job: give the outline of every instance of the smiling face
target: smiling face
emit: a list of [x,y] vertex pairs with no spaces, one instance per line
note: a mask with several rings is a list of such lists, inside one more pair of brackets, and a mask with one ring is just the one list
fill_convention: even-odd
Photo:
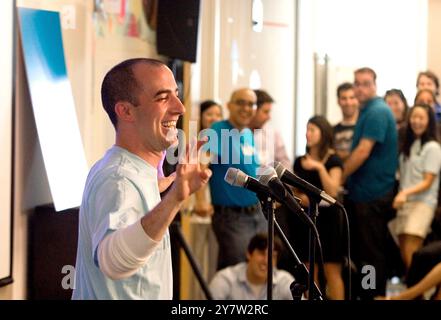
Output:
[[270,120],[271,118],[272,103],[263,103],[256,111],[255,115],[252,120],[251,123],[251,127],[256,128],[262,128],[266,122]]
[[420,90],[426,89],[431,91],[435,94],[436,94],[437,90],[436,84],[435,84],[434,80],[427,76],[423,74],[419,76],[417,83],[417,89]]
[[214,104],[209,107],[203,111],[201,121],[202,129],[210,128],[213,123],[222,120],[222,113],[221,106],[216,104]]
[[234,92],[228,104],[228,108],[230,113],[229,120],[233,125],[236,129],[242,129],[248,127],[255,113],[256,105],[257,98],[253,90],[249,89],[241,89]]
[[356,97],[353,89],[347,89],[349,90],[345,90],[341,91],[338,97],[338,103],[341,108],[344,118],[352,118],[358,110],[359,103]]
[[[248,263],[247,272],[248,278],[251,282],[256,284],[261,283],[259,284],[267,282],[268,262],[268,249],[263,250],[255,248],[252,253],[247,252],[247,257]],[[273,251],[273,265],[276,266],[277,262],[277,251]]]
[[406,107],[404,103],[399,96],[395,94],[391,94],[391,95],[386,96],[385,101],[390,108],[393,113],[393,114],[397,123],[403,121],[404,119],[404,112]]
[[434,110],[435,108],[435,103],[436,103],[434,95],[430,90],[424,89],[417,93],[417,95],[415,99],[415,105],[418,104],[425,104],[431,106]]
[[422,136],[427,129],[429,125],[429,115],[427,111],[423,108],[416,105],[413,109],[409,119],[409,123],[412,130],[414,134],[418,138]]
[[307,142],[307,147],[311,148],[319,145],[321,140],[321,132],[320,128],[316,125],[312,123],[308,123],[307,126],[306,138]]
[[141,89],[138,95],[138,105],[133,107],[133,127],[136,132],[141,144],[146,151],[157,152],[163,151],[173,144],[177,142],[177,133],[176,124],[180,116],[185,112],[185,108],[179,99],[177,85],[171,71],[165,66],[153,66],[140,63],[133,66],[133,71],[138,84]]

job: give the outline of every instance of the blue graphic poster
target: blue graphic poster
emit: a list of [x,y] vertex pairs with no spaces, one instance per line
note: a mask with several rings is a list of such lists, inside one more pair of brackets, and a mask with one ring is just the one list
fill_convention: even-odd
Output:
[[18,13],[20,25],[21,37],[27,77],[38,135],[53,202],[57,211],[79,206],[88,170],[86,159],[79,129],[72,91],[66,67],[60,18],[58,12],[39,10],[24,8],[19,8]]

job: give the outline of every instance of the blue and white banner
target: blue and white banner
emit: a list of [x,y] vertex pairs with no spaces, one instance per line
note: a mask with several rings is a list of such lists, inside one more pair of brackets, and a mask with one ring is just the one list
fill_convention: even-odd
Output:
[[18,12],[21,34],[21,38],[28,82],[37,130],[53,201],[57,211],[79,206],[81,202],[82,193],[88,170],[86,159],[79,129],[71,86],[67,73],[60,22],[59,12],[55,12],[23,8],[19,8]]

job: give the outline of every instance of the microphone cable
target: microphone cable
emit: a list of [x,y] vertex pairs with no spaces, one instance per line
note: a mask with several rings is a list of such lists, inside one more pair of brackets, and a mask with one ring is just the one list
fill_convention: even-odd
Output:
[[347,242],[347,249],[348,269],[348,300],[350,301],[352,297],[352,283],[351,274],[352,276],[351,267],[352,263],[351,258],[351,251],[350,246],[351,248],[350,241],[350,227],[348,214],[345,208],[340,202],[337,206],[344,215],[346,224]]
[[[318,251],[318,256],[319,260],[318,263],[321,269],[324,270],[324,258],[322,246],[321,241],[318,230],[315,225],[312,221],[312,218],[311,221],[313,226],[314,224],[314,228],[310,228],[312,229],[311,231],[313,232],[316,239],[316,243]],[[287,184],[283,183],[284,186],[288,193],[293,196],[294,200],[299,202],[299,205],[301,205],[301,200],[297,197],[294,194],[291,188]]]

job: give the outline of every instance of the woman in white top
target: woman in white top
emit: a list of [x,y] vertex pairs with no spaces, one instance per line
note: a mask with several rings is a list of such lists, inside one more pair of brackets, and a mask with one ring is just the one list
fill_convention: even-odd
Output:
[[397,211],[397,215],[390,225],[393,236],[398,240],[403,261],[407,269],[410,265],[413,253],[419,249],[430,229],[437,203],[439,184],[439,173],[441,166],[441,147],[437,139],[435,116],[432,108],[427,105],[418,104],[411,109],[408,116],[406,132],[400,150],[400,186],[399,191],[394,200],[393,205]]

